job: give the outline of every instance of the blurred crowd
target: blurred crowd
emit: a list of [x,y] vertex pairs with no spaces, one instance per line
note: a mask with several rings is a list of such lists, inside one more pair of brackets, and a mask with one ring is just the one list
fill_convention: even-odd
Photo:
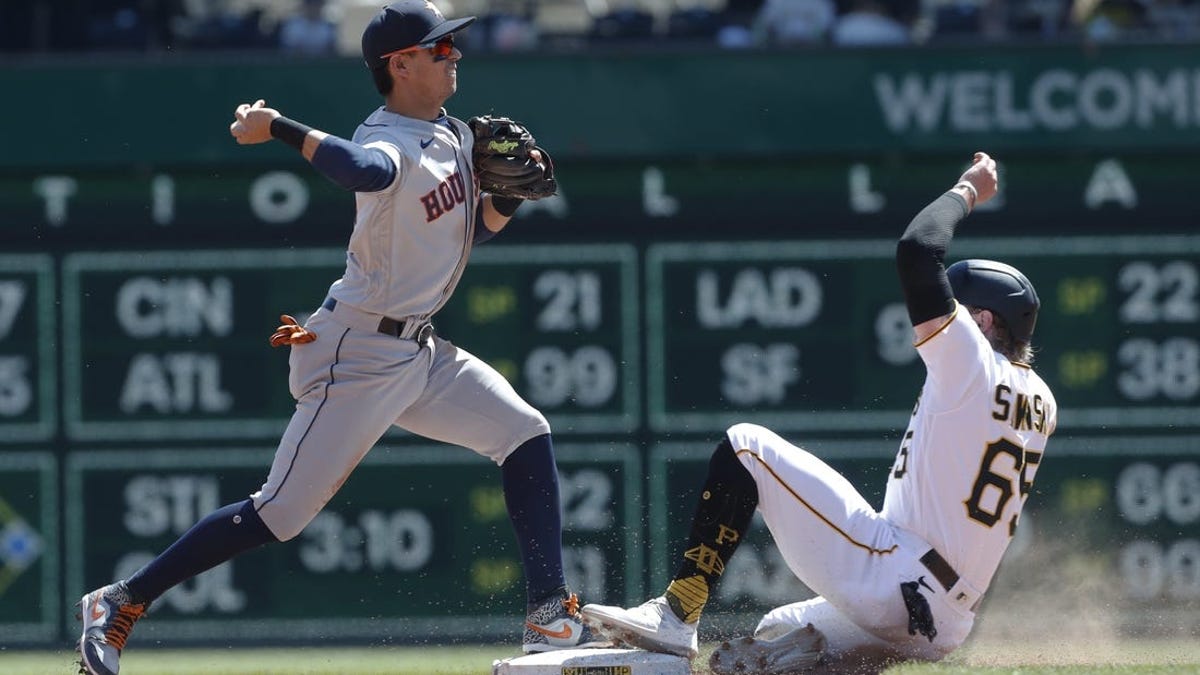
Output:
[[[661,45],[698,42],[730,49],[815,45],[861,46],[925,44],[958,41],[1040,42],[1062,40],[1115,41],[1200,41],[1200,0],[434,0],[446,15],[475,15],[481,18],[464,36],[465,48],[505,51],[584,47],[607,43]],[[362,26],[387,0],[30,0],[0,3],[0,53],[34,53],[114,51],[278,50],[301,55],[355,55]]]

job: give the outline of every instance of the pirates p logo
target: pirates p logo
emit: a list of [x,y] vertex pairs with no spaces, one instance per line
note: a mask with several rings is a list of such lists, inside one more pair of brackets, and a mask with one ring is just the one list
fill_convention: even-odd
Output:
[[740,536],[737,530],[721,524],[718,524],[719,530],[716,543],[721,544],[728,542],[735,542],[739,540]]
[[725,565],[716,551],[702,544],[697,547],[686,551],[684,557],[695,562],[698,569],[707,574],[714,574],[719,575],[723,574]]

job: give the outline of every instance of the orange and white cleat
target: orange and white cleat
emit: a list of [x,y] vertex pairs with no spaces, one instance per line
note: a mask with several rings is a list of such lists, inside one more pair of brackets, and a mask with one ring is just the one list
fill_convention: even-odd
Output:
[[123,581],[94,590],[82,597],[79,606],[83,628],[78,647],[80,654],[80,673],[87,675],[118,675],[120,655],[133,626],[144,614],[150,603],[134,603],[128,589]]
[[526,619],[523,640],[523,652],[527,654],[567,649],[598,648],[610,646],[610,642],[600,637],[584,624],[579,613],[579,601],[575,594],[569,593],[564,597],[552,597],[529,611]]

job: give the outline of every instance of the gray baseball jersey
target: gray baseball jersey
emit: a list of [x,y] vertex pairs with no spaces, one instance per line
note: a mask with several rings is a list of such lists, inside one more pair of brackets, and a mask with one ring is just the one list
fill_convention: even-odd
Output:
[[437,123],[402,116],[380,108],[368,117],[355,133],[352,140],[366,147],[382,149],[398,167],[398,176],[391,186],[379,192],[356,193],[357,218],[349,243],[345,275],[331,287],[330,296],[363,310],[389,317],[422,319],[433,315],[449,298],[462,273],[471,250],[471,236],[478,196],[473,180],[471,158],[473,135],[464,122],[445,115]]
[[370,449],[393,424],[427,438],[467,447],[499,464],[522,442],[550,431],[544,416],[523,400],[498,372],[470,353],[421,329],[450,297],[469,259],[479,194],[473,181],[471,158],[472,136],[464,122],[446,115],[433,122],[404,117],[380,108],[366,119],[354,135],[355,142],[385,151],[399,169],[393,184],[379,192],[356,193],[357,217],[349,244],[345,275],[331,286],[328,298],[305,325],[318,336],[316,342],[291,349],[289,387],[298,404],[278,447],[266,484],[252,496],[261,518],[281,541],[293,537],[320,511]]

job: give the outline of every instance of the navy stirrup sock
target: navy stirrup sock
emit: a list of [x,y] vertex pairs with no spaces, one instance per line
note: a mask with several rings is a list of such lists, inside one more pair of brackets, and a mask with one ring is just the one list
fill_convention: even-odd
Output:
[[562,557],[561,522],[558,477],[550,434],[544,434],[528,440],[509,455],[501,466],[503,488],[507,509],[516,533],[527,583],[528,604],[533,606],[551,595],[565,591]]
[[126,583],[135,600],[139,602],[151,602],[174,586],[222,563],[241,553],[277,539],[258,515],[251,499],[222,507],[199,521],[166,550],[131,576]]

